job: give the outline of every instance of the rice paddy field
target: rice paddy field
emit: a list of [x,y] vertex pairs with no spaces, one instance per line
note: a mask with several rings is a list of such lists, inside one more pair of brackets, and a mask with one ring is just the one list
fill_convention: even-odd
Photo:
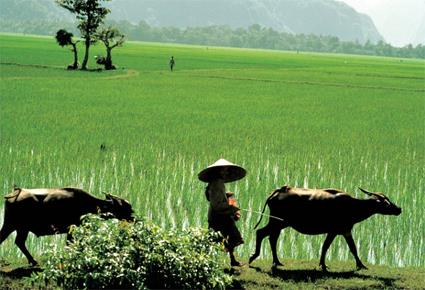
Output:
[[[52,38],[9,35],[1,34],[0,40],[0,187],[4,195],[11,192],[14,184],[24,188],[80,187],[99,197],[108,192],[124,197],[132,203],[137,215],[150,219],[165,228],[207,227],[207,202],[204,195],[205,185],[197,179],[198,172],[221,157],[246,167],[248,173],[245,179],[227,185],[228,190],[234,191],[243,211],[238,224],[246,243],[237,250],[243,261],[254,251],[255,235],[253,228],[260,216],[250,211],[261,211],[268,193],[283,185],[316,188],[338,188],[365,199],[358,187],[382,192],[403,209],[401,216],[374,216],[355,226],[353,233],[361,258],[365,263],[401,267],[410,266],[425,267],[425,60],[420,60],[286,52],[129,42],[113,51],[114,62],[119,68],[115,71],[68,71],[64,68],[73,60],[69,49],[59,47]],[[286,228],[281,234],[278,246],[280,259],[303,259],[319,261],[320,251],[325,236],[306,236]],[[26,245],[36,258],[41,257],[51,242],[64,243],[64,236],[38,238],[30,235]],[[354,261],[344,240],[338,237],[328,252],[329,267],[336,261]],[[27,263],[10,236],[0,247],[0,259]],[[97,45],[91,51],[90,68],[96,69],[93,55],[104,54],[103,46]],[[271,260],[269,245],[264,241],[261,259]],[[176,60],[175,72],[169,72],[168,61],[172,54]],[[2,213],[5,201],[1,199],[0,208]]]

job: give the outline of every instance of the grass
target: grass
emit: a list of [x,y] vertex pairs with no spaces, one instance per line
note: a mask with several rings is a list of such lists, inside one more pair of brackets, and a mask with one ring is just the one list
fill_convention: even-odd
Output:
[[[404,210],[400,217],[375,216],[355,227],[354,236],[363,262],[394,267],[421,267],[425,266],[424,237],[425,199],[424,195],[425,151],[424,61],[403,59],[323,54],[314,54],[131,42],[112,52],[119,70],[108,72],[71,72],[64,69],[72,59],[71,53],[55,44],[53,38],[47,38],[0,35],[0,185],[6,195],[14,184],[27,188],[72,186],[81,187],[98,196],[106,191],[128,198],[138,213],[167,228],[195,226],[206,226],[207,203],[203,195],[204,185],[196,179],[197,172],[221,157],[242,165],[249,171],[245,180],[227,185],[235,193],[242,208],[260,211],[270,190],[285,184],[309,187],[336,187],[358,196],[357,187],[383,192]],[[317,260],[324,237],[301,235],[292,230],[284,230],[278,244],[280,255],[285,259]],[[253,251],[255,232],[251,229],[260,216],[247,212],[238,224],[247,243],[237,252],[245,261]],[[331,263],[352,260],[345,241],[337,239],[329,250],[328,257]],[[26,244],[34,255],[40,257],[50,242],[62,242],[62,237],[35,238],[31,235]],[[14,263],[24,260],[10,237],[0,248],[0,256]],[[172,54],[176,59],[176,72],[168,72],[168,59]],[[261,258],[270,259],[270,248],[264,245]],[[104,53],[100,45],[93,48],[91,56]]]
[[287,260],[284,267],[275,269],[269,267],[261,262],[259,267],[245,268],[241,271],[240,275],[235,278],[240,284],[241,288],[248,289],[418,289],[422,288],[425,282],[425,272],[416,268],[409,268],[397,269],[389,267],[377,266],[373,266],[368,269],[357,272],[353,271],[352,265],[345,262],[339,262],[333,265],[331,272],[325,273],[318,269],[317,265],[311,261],[293,260]]
[[[422,289],[425,282],[425,271],[421,268],[408,267],[404,268],[396,268],[385,266],[375,266],[369,265],[369,270],[353,271],[354,263],[340,262],[333,263],[331,266],[331,272],[325,273],[320,270],[316,262],[301,260],[284,260],[284,267],[274,268],[270,268],[270,261],[264,261],[256,262],[255,266],[249,267],[245,266],[233,273],[234,282],[232,288],[241,289],[342,289]],[[44,288],[46,285],[33,285],[26,278],[39,268],[21,267],[17,264],[8,265],[0,262],[0,280],[4,288],[13,289],[35,288],[38,287]]]

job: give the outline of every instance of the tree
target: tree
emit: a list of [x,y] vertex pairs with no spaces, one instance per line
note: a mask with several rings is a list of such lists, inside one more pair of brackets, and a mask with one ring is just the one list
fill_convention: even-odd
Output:
[[73,46],[72,47],[71,51],[73,52],[74,56],[74,61],[73,65],[69,65],[68,68],[74,70],[78,68],[78,61],[77,48],[76,46],[79,41],[75,41],[75,42],[72,40],[73,34],[63,29],[59,29],[61,30],[58,30],[55,37],[59,45],[62,47],[69,45]]
[[98,31],[95,35],[97,39],[103,42],[106,48],[106,57],[104,65],[105,65],[105,69],[108,70],[115,69],[115,67],[112,63],[112,57],[111,55],[112,49],[118,46],[122,46],[122,45],[125,41],[125,35],[122,34],[117,28],[107,27],[108,28],[103,28]]
[[56,0],[56,3],[60,6],[66,9],[72,13],[76,15],[76,17],[79,21],[78,28],[85,43],[85,53],[81,69],[86,70],[89,57],[89,51],[90,45],[96,41],[94,35],[99,26],[102,24],[104,19],[110,10],[106,8],[101,6],[101,2],[111,1],[109,0]]

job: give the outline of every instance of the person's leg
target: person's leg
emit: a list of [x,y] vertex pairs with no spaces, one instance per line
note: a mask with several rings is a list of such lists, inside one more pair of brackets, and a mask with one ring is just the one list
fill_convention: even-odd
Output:
[[236,259],[234,253],[234,249],[232,248],[227,249],[229,250],[230,263],[232,267],[237,266],[241,266],[242,264],[238,261]]

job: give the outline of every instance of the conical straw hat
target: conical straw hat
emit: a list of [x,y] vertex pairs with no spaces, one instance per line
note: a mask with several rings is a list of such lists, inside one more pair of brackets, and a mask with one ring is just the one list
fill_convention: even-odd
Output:
[[[230,182],[238,180],[243,178],[246,174],[246,170],[240,166],[232,163],[224,159],[220,159],[200,172],[198,175],[199,180],[206,182],[210,182],[216,179],[223,179],[224,182]],[[227,168],[227,174],[223,177],[220,172],[223,168]]]

